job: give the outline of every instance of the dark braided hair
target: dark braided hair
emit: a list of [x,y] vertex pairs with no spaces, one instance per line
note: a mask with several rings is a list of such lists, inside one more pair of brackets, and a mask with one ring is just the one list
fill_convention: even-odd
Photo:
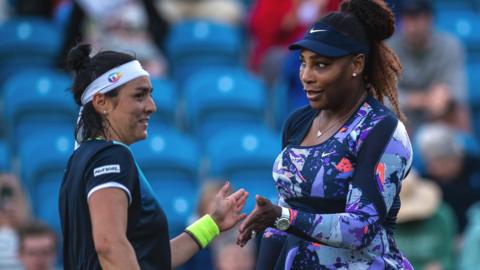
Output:
[[369,92],[378,100],[383,103],[386,96],[392,105],[395,112],[402,122],[406,119],[399,106],[397,87],[397,81],[402,69],[400,62],[396,54],[388,47],[384,41],[388,38],[392,36],[395,30],[395,16],[383,0],[344,0],[340,5],[340,12],[331,14],[328,23],[335,27],[339,31],[364,44],[368,44],[370,51],[366,58],[366,63],[364,77]]
[[[94,57],[90,57],[91,47],[89,44],[79,44],[70,50],[67,59],[67,65],[68,69],[75,72],[74,82],[71,90],[75,101],[78,105],[82,106],[81,101],[81,97],[89,84],[109,70],[116,67],[136,59],[134,56],[123,53],[112,51],[105,51],[97,53]],[[79,142],[89,138],[94,138],[98,136],[107,137],[106,130],[106,123],[103,117],[95,109],[91,101],[84,105],[81,117],[75,129],[76,139]],[[117,96],[119,88],[112,90],[104,94],[110,98]]]

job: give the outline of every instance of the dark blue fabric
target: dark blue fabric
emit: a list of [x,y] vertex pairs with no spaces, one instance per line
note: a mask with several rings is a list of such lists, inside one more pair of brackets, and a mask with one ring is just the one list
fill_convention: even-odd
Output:
[[318,114],[319,112],[315,110],[308,105],[307,105],[294,112],[290,115],[285,123],[283,130],[282,139],[282,150],[288,145],[300,145],[303,139],[306,135],[310,128],[314,119]]
[[383,198],[376,182],[371,180],[375,178],[375,169],[382,155],[396,128],[398,121],[393,115],[389,115],[374,127],[362,145],[358,154],[358,160],[362,162],[362,166],[357,166],[355,180],[352,185],[358,186],[364,192],[363,194],[373,202],[380,216],[380,220],[384,221],[387,215],[386,208]]
[[305,48],[321,55],[331,57],[339,57],[351,54],[357,54],[359,53],[368,54],[369,50],[368,46],[357,41],[338,31],[333,27],[321,21],[319,21],[312,26],[305,34],[303,40],[298,41],[290,46],[289,47],[290,50],[297,50]]
[[284,253],[285,245],[285,238],[275,237],[269,238],[263,238],[260,243],[259,251],[256,264],[256,270],[274,269],[275,264],[276,264],[280,254]]
[[[89,209],[88,208],[87,195],[90,190],[100,184],[111,182],[116,182],[124,186],[129,190],[132,200],[128,208],[127,237],[135,252],[141,269],[171,269],[171,261],[167,222],[166,217],[154,197],[148,184],[141,171],[137,167],[128,147],[109,141],[94,140],[83,143],[73,154],[68,163],[60,191],[59,203],[64,244],[64,269],[101,269],[94,246]],[[121,167],[119,173],[114,173],[94,174],[94,169],[111,164],[117,164]]]

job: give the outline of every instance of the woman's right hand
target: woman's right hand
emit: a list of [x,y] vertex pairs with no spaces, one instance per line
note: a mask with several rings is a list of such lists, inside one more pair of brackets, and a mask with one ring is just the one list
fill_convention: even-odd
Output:
[[239,234],[237,238],[237,244],[242,247],[253,237],[251,236],[258,232],[262,231],[268,227],[273,226],[276,218],[281,216],[281,207],[273,204],[267,199],[259,195],[256,195],[256,205],[253,211],[249,214],[247,218],[241,225],[239,229]]

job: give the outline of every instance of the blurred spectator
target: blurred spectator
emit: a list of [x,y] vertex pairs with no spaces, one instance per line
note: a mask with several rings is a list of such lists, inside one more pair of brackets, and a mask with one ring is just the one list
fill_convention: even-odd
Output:
[[18,254],[21,262],[25,270],[51,270],[55,269],[56,253],[57,248],[56,246],[57,238],[54,230],[42,223],[37,222],[33,222],[21,227],[18,232],[19,236],[19,244]]
[[420,178],[415,171],[411,171],[402,184],[402,188],[400,193],[401,207],[397,217],[397,228],[395,232],[395,236],[400,250],[409,260],[415,269],[441,270],[452,269],[454,265],[454,241],[457,229],[454,215],[449,206],[441,201],[441,191],[437,184],[429,180]]
[[11,12],[10,8],[11,8],[8,0],[0,0],[0,23],[6,20],[11,16]]
[[69,49],[81,41],[91,43],[95,48],[105,50],[111,48],[126,52],[136,52],[136,57],[141,61],[144,68],[153,76],[158,76],[163,75],[166,71],[167,65],[161,51],[164,45],[164,40],[168,31],[168,24],[156,8],[155,4],[155,0],[104,0],[100,1],[92,0],[72,0],[72,8],[65,32],[64,41],[57,62],[62,69],[65,65],[66,55]]
[[1,174],[0,177],[0,269],[10,269],[8,270],[22,269],[17,257],[17,252],[19,244],[18,236],[16,230],[30,219],[30,210],[24,194],[16,177],[9,174]]
[[400,31],[392,38],[390,45],[398,55],[403,66],[403,73],[399,81],[400,102],[409,121],[411,133],[420,124],[426,121],[439,120],[443,121],[462,130],[469,130],[469,118],[466,107],[466,76],[464,58],[464,49],[456,38],[445,33],[437,32],[434,28],[434,18],[432,2],[428,0],[405,0],[400,2]]
[[249,18],[248,27],[252,35],[253,46],[249,61],[251,69],[258,72],[267,73],[266,77],[271,77],[276,75],[280,72],[279,68],[287,52],[286,47],[298,39],[300,39],[308,26],[326,12],[338,9],[339,0],[257,0],[254,4]]
[[476,269],[480,264],[480,206],[480,202],[476,202],[468,211],[468,224],[464,234],[464,240],[459,262],[458,270],[465,270]]
[[244,11],[240,1],[234,0],[160,0],[158,5],[169,22],[174,23],[181,20],[194,19],[203,19],[216,21],[221,23],[225,23],[235,25],[239,25],[242,21]]
[[439,184],[442,190],[444,199],[448,204],[452,206],[459,224],[459,231],[462,232],[466,223],[466,211],[471,205],[480,199],[480,161],[478,156],[474,156],[468,153],[458,139],[457,135],[453,129],[444,124],[430,124],[420,127],[415,138],[415,143],[418,147],[425,166],[425,170],[426,176]]
[[236,244],[236,235],[239,229],[233,229],[225,234],[223,234],[214,241],[212,247],[214,252],[215,268],[217,270],[248,270],[255,269],[255,258],[256,246],[255,241],[250,241],[242,248]]

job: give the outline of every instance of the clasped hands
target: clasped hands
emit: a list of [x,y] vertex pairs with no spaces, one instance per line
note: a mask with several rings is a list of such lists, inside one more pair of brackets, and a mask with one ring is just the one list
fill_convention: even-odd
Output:
[[259,195],[256,195],[256,204],[253,210],[248,216],[244,213],[241,213],[246,202],[248,192],[243,189],[240,189],[231,194],[230,182],[227,182],[216,195],[213,208],[210,214],[215,221],[221,231],[225,231],[230,229],[235,226],[238,222],[244,220],[239,229],[239,233],[237,237],[237,244],[242,247],[251,239],[255,237],[256,233],[262,231],[268,227],[272,227],[276,218],[281,215],[281,208],[278,206],[273,204],[267,199]]

